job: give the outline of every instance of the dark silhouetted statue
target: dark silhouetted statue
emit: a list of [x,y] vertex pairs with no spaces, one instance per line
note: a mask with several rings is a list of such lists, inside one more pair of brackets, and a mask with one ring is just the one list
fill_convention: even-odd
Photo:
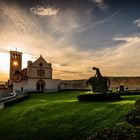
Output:
[[100,72],[99,68],[93,67],[93,70],[96,70],[96,74],[92,77],[90,77],[86,82],[87,87],[88,85],[92,85],[92,90],[93,92],[106,93],[108,90],[110,86],[110,79],[107,77],[103,77]]

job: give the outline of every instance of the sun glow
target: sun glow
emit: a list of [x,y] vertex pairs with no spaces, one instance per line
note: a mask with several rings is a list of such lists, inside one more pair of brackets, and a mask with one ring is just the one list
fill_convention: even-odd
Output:
[[10,59],[10,58],[8,53],[0,52],[0,65],[1,71],[2,71],[6,73],[10,72],[9,71]]
[[[7,52],[8,53],[4,52],[0,52],[0,81],[4,81],[8,80],[10,65],[10,54]],[[26,68],[27,66],[27,61],[31,60],[32,61],[36,60],[33,58],[33,56],[27,54],[23,54],[22,64],[22,68]],[[18,66],[18,62],[16,61],[14,61],[13,64],[14,66]]]
[[18,62],[16,61],[14,61],[13,64],[14,66],[18,66]]

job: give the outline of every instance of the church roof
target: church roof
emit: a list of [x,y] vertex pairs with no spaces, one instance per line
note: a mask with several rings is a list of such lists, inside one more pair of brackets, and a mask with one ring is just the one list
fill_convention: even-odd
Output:
[[33,62],[33,64],[39,61],[41,61],[47,63],[46,61],[42,56],[41,54],[40,56],[37,60]]
[[33,62],[31,66],[33,66],[38,67],[36,66],[45,67],[51,67],[51,64],[46,62],[46,61],[42,56],[41,54],[40,56],[37,60]]

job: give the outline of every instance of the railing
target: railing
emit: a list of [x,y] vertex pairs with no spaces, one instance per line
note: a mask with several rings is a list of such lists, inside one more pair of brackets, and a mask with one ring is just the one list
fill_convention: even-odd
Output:
[[0,99],[0,103],[2,103],[10,101],[16,99],[16,98],[22,96],[20,95],[24,95],[24,92],[22,91],[17,91],[14,93],[10,93],[10,95],[6,97]]
[[6,106],[11,104],[22,100],[30,96],[28,95],[30,94],[25,93],[22,91],[16,91],[16,93],[11,93],[11,95],[7,97],[5,97],[0,99],[0,109],[2,109]]
[[17,93],[12,93],[11,95],[0,99],[0,103],[7,101],[16,97],[17,95]]

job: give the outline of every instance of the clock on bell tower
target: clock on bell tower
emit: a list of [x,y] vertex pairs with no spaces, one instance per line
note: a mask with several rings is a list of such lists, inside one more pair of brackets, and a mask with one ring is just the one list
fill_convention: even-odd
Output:
[[10,51],[10,78],[9,76],[10,80],[13,80],[15,72],[17,71],[21,72],[22,66],[22,53],[20,52],[14,51]]

